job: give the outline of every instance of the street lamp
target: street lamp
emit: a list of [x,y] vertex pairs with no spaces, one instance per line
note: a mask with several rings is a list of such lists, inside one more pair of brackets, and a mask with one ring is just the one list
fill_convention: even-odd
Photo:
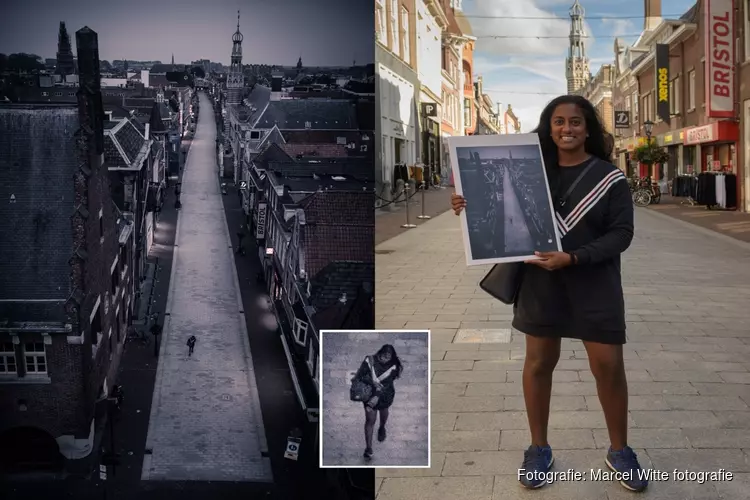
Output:
[[652,131],[654,123],[652,121],[648,120],[644,122],[644,129],[647,139],[647,143],[650,144],[651,134],[652,136]]

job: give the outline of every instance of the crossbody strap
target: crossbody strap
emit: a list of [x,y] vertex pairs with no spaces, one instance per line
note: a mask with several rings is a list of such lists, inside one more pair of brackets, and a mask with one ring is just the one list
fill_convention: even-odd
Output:
[[563,197],[559,199],[558,207],[560,208],[564,207],[567,202],[569,197],[580,182],[594,165],[596,163],[600,160],[598,159],[600,158],[592,157],[590,162],[582,172],[578,176],[570,186],[567,190]]
[[369,355],[365,359],[367,363],[371,370],[372,377],[374,381],[379,382],[384,379],[388,377],[395,367],[393,366],[387,370],[379,377],[376,374],[374,367],[371,363]]
[[370,356],[366,356],[365,360],[370,368],[373,381],[378,382],[379,382],[379,380],[376,374],[374,367],[371,362]]

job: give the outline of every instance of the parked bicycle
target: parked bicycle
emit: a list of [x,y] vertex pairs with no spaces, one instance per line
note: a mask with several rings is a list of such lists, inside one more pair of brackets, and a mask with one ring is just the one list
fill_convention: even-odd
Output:
[[657,183],[652,182],[650,177],[646,177],[644,178],[633,178],[628,181],[630,188],[632,198],[635,205],[639,207],[645,207],[651,204],[658,204],[661,199],[661,191]]

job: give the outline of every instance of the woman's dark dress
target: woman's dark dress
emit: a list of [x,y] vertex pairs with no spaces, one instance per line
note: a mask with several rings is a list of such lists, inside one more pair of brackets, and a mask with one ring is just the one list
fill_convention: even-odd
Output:
[[621,278],[620,255],[631,245],[634,229],[634,210],[630,191],[624,174],[610,163],[593,159],[576,166],[559,168],[559,179],[549,183],[553,193],[563,195],[591,160],[595,163],[577,185],[564,205],[560,207],[555,200],[559,230],[561,234],[563,251],[573,253],[579,263],[553,272],[533,265],[526,265],[514,310],[513,328],[530,336],[560,338],[571,338],[607,344],[624,344],[626,340],[624,301]]
[[[395,376],[398,372],[394,369],[389,376],[379,382],[383,385],[383,389],[378,394],[379,400],[373,409],[378,410],[388,409],[393,403],[395,396],[395,388],[394,386]],[[367,383],[373,384],[370,367],[364,359],[355,377]],[[370,356],[377,377],[379,377],[393,365],[391,364],[386,365],[382,363],[373,356]],[[363,406],[367,407],[366,401]]]

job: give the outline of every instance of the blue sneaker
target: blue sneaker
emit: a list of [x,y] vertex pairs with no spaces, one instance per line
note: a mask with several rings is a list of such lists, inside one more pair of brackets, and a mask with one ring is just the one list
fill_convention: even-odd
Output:
[[521,467],[518,472],[519,478],[519,482],[525,487],[531,489],[540,488],[552,480],[547,476],[554,462],[550,446],[541,447],[532,445],[524,453],[524,459]]
[[613,471],[624,475],[619,482],[625,488],[631,491],[640,492],[646,489],[648,485],[648,481],[644,469],[642,469],[638,461],[636,453],[629,446],[625,446],[621,451],[615,451],[610,448],[605,461],[608,467]]

